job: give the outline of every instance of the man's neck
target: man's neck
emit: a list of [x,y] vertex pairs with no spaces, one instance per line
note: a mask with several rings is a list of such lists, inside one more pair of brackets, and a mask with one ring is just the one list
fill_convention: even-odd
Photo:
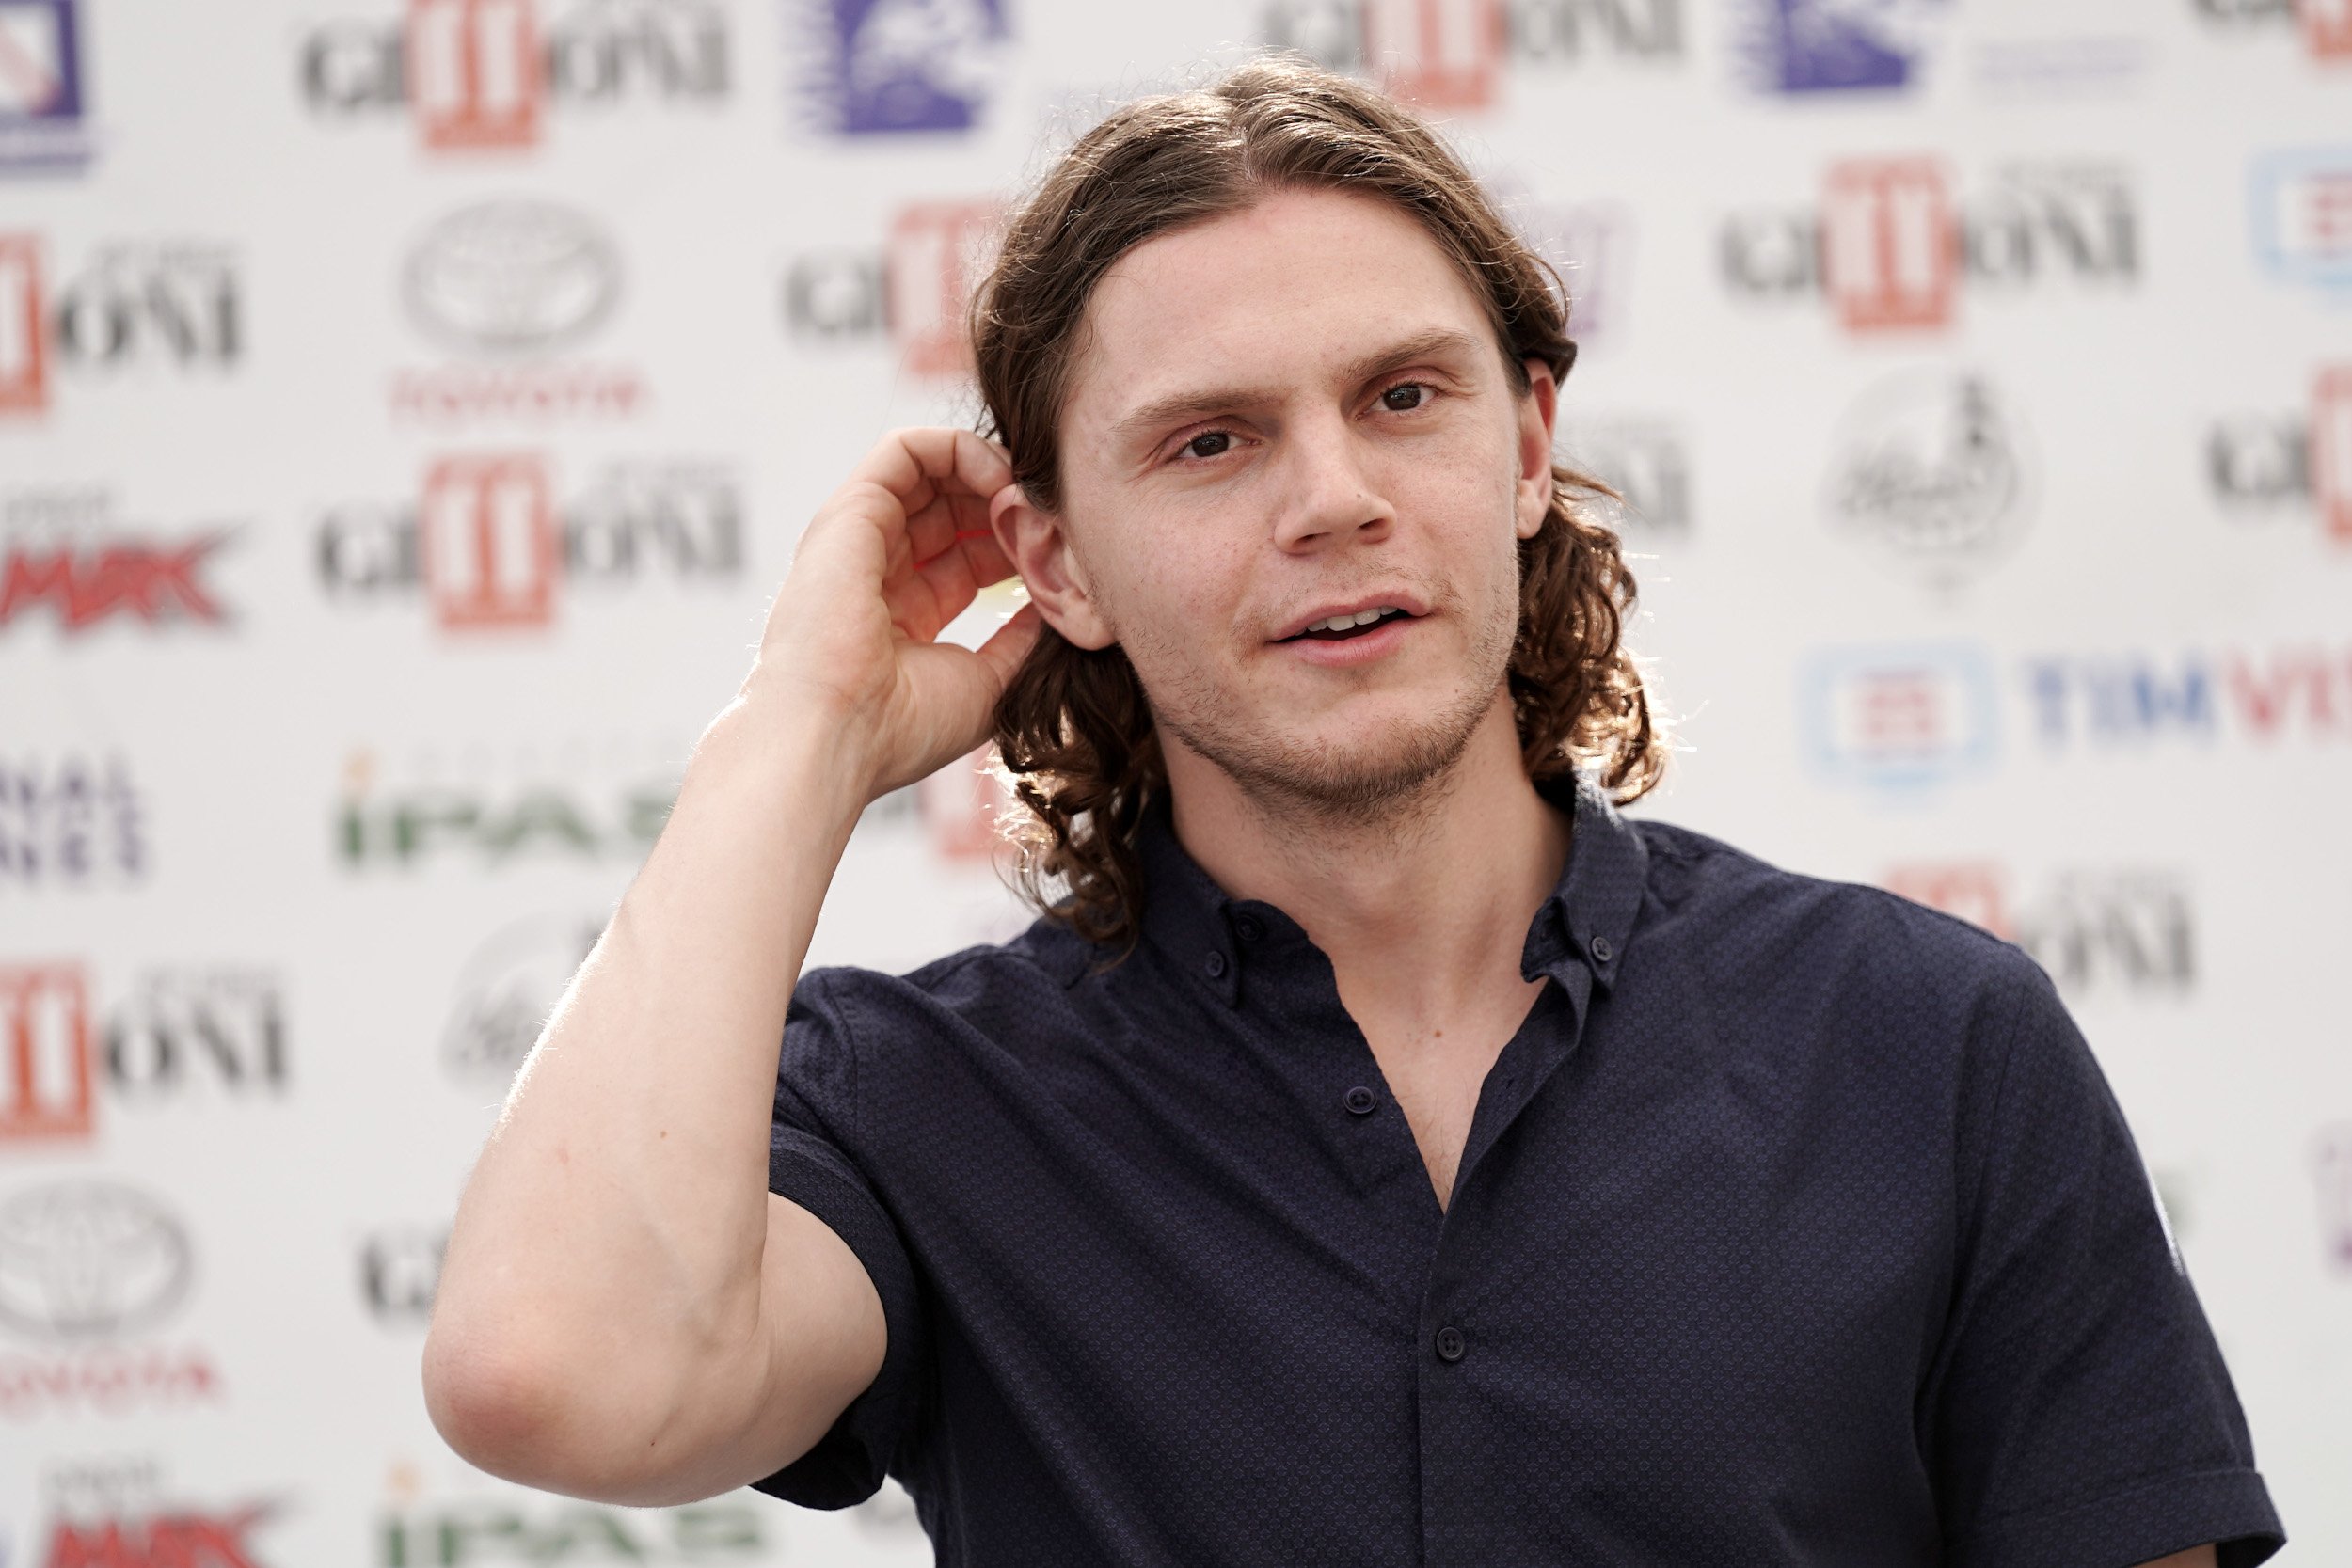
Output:
[[1508,701],[1498,697],[1446,777],[1381,816],[1318,814],[1254,800],[1228,773],[1179,745],[1168,749],[1173,814],[1178,837],[1196,862],[1232,896],[1270,902],[1296,921],[1330,959],[1350,1009],[1435,1023],[1492,1002],[1500,989],[1519,986],[1518,962],[1530,921],[1557,885],[1568,847],[1569,819],[1539,795],[1526,773]]

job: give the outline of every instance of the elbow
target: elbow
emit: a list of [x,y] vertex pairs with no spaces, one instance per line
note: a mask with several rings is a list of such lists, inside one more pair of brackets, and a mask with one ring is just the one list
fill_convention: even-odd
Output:
[[437,1317],[425,1344],[421,1370],[427,1414],[443,1440],[461,1459],[489,1475],[531,1488],[617,1506],[658,1506],[700,1500],[724,1488],[696,1484],[700,1477],[673,1475],[650,1462],[644,1434],[596,1398],[596,1381],[583,1377],[580,1365],[501,1335],[481,1334]]
[[453,1329],[437,1321],[427,1337],[422,1358],[422,1385],[427,1414],[443,1440],[467,1463],[501,1479],[547,1489],[562,1490],[561,1437],[565,1425],[557,1399],[555,1383],[509,1349]]

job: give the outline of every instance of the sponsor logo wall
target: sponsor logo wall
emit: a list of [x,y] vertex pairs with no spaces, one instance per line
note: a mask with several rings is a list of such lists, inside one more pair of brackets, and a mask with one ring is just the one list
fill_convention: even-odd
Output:
[[[0,1562],[36,1564],[921,1563],[930,1552],[902,1492],[831,1515],[741,1492],[683,1509],[611,1510],[493,1482],[443,1449],[423,1413],[417,1361],[462,1180],[513,1076],[665,821],[695,735],[734,691],[805,517],[882,430],[973,417],[960,312],[1022,183],[1104,103],[1264,46],[1383,82],[1438,119],[1570,290],[1581,357],[1560,407],[1561,459],[1608,483],[1645,604],[1632,628],[1684,748],[1651,812],[1813,874],[1878,885],[2016,943],[2056,980],[2122,1101],[2246,1402],[2261,1459],[2303,1560],[2352,1561],[2352,1020],[2333,987],[2352,912],[2352,3],[2316,0],[1216,0],[1174,13],[1054,0],[276,0],[190,19],[83,0],[0,0]],[[851,843],[810,959],[899,970],[1020,927],[991,832],[1004,800],[977,755],[871,804]],[[995,593],[952,634],[976,640],[1013,601]]]

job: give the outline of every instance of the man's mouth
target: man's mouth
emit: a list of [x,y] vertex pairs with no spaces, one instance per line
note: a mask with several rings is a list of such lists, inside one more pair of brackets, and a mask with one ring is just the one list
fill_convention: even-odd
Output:
[[1284,642],[1306,640],[1322,641],[1343,641],[1364,635],[1384,622],[1409,613],[1395,606],[1380,606],[1358,613],[1338,615],[1315,622],[1293,637],[1278,640]]

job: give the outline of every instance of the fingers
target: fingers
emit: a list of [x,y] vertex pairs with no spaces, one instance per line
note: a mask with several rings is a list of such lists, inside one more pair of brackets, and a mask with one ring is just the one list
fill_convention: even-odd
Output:
[[917,427],[893,432],[869,451],[850,474],[850,481],[875,483],[894,497],[910,515],[929,500],[928,489],[955,489],[985,499],[1012,480],[1010,462],[1002,448],[968,431],[939,427]]
[[895,626],[916,641],[929,641],[976,599],[980,590],[1013,575],[1011,567],[991,535],[979,534],[956,538],[948,549],[911,571],[892,577],[883,584],[883,595]]

